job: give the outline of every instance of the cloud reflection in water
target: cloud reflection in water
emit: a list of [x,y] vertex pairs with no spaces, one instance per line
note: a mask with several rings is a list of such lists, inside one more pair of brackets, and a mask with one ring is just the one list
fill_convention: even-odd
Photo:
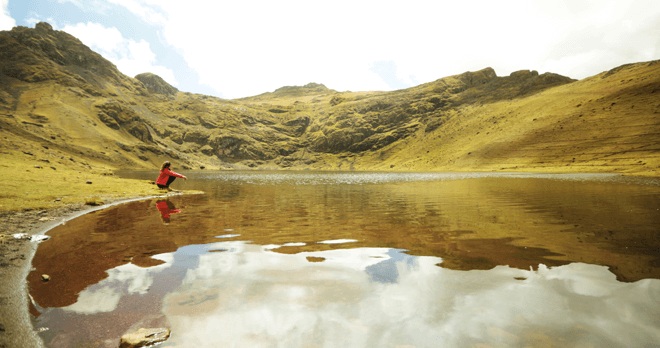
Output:
[[152,257],[165,263],[147,268],[143,268],[129,263],[109,270],[107,271],[108,277],[100,282],[88,287],[79,294],[77,302],[69,306],[61,308],[65,311],[75,312],[81,314],[91,314],[103,312],[111,312],[116,309],[121,297],[125,295],[138,294],[146,294],[153,283],[153,279],[154,275],[167,268],[173,264],[174,258],[173,254],[163,254]]
[[[606,267],[577,263],[549,269],[541,264],[537,272],[499,266],[487,271],[457,271],[437,267],[443,261],[437,257],[409,256],[401,250],[382,248],[358,248],[282,254],[271,251],[276,245],[262,246],[239,241],[228,241],[211,244],[184,247],[173,253],[154,256],[166,263],[147,269],[125,264],[109,271],[109,278],[81,292],[78,302],[66,309],[86,314],[112,310],[123,294],[140,293],[158,277],[166,277],[170,270],[186,268],[182,284],[163,297],[163,312],[171,325],[173,335],[163,346],[216,347],[220,346],[271,347],[323,346],[328,347],[393,347],[399,345],[461,347],[478,344],[497,346],[639,346],[660,341],[660,329],[657,319],[660,312],[660,281],[649,279],[631,283],[619,283]],[[308,262],[308,257],[317,258],[323,262]]]

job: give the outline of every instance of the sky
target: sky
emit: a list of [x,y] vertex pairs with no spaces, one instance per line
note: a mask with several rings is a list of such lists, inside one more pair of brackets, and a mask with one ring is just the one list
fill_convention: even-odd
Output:
[[330,2],[282,0],[275,1],[127,0],[0,0],[0,30],[9,30],[15,26],[33,27],[40,21],[48,22],[54,29],[66,31],[115,64],[121,72],[132,77],[145,71],[157,74],[181,91],[210,95],[229,99],[246,97],[272,91],[283,86],[301,86],[311,82],[320,83],[338,91],[388,91],[407,88],[448,76],[492,67],[500,77],[524,69],[556,73],[580,80],[624,64],[660,59],[660,0],[615,1],[598,0],[444,1],[387,1],[336,0]]

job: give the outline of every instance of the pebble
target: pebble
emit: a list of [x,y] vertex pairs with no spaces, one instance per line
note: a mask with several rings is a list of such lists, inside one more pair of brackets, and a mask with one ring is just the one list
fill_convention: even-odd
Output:
[[37,242],[37,243],[45,241],[51,238],[49,237],[51,236],[41,235],[34,235],[29,239],[33,242]]
[[42,281],[44,282],[48,282],[50,280],[50,276],[46,274],[42,274]]
[[87,180],[86,183],[87,184],[92,184],[92,181],[91,180]]

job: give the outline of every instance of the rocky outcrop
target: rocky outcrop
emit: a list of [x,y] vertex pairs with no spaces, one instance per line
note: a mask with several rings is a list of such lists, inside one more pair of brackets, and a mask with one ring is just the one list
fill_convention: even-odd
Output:
[[151,73],[143,73],[135,76],[135,78],[144,84],[150,93],[154,93],[175,96],[179,90],[169,84],[159,76],[155,74]]
[[133,122],[127,126],[127,131],[136,138],[145,143],[153,143],[154,141],[153,137],[149,128],[146,124],[142,122],[137,121]]
[[316,95],[321,93],[332,92],[332,90],[328,89],[325,85],[316,83],[309,83],[303,86],[285,86],[277,89],[273,92],[271,96],[275,96],[279,97],[286,96],[290,97],[293,96]]
[[462,80],[470,82],[461,87],[455,88],[462,92],[452,97],[449,105],[455,107],[459,105],[479,103],[481,104],[497,102],[498,101],[527,96],[555,86],[571,83],[577,80],[556,74],[550,73],[539,75],[537,71],[523,70],[517,71],[512,73],[508,76],[491,78],[490,68],[483,70],[485,78],[479,79],[475,84],[474,80],[463,78]]
[[278,153],[269,146],[267,146],[245,135],[237,134],[229,134],[226,133],[213,136],[209,141],[209,145],[213,148],[213,153],[223,160],[231,162],[246,160],[269,160],[278,156]]
[[195,130],[191,130],[187,132],[186,132],[184,136],[183,137],[183,141],[188,142],[193,142],[199,144],[206,144],[210,135],[211,134],[207,131]]
[[461,92],[466,89],[485,84],[497,78],[497,76],[493,68],[488,67],[479,71],[473,72],[466,72],[462,74],[457,76],[457,77],[464,85],[458,88],[452,89],[452,92],[455,93]]
[[302,136],[305,132],[310,123],[310,118],[307,116],[300,116],[288,121],[283,122],[281,125],[273,125],[272,128],[292,137],[298,137]]
[[86,93],[95,96],[106,94],[111,95],[112,92],[104,90],[108,83],[128,90],[132,93],[144,94],[148,91],[138,82],[120,73],[113,64],[86,46],[79,40],[66,32],[53,30],[50,24],[42,22],[36,24],[34,29],[21,26],[14,27],[11,31],[0,32],[0,73],[19,80],[31,83],[52,80],[66,86],[78,87]]
[[[303,86],[286,86],[279,88],[272,92],[268,92],[252,97],[238,99],[239,101],[248,100],[261,100],[275,98],[287,98],[320,95],[324,95],[336,93],[336,90],[328,89],[325,85],[317,83],[309,83]],[[282,109],[278,108],[274,108],[270,111],[275,113],[282,112]]]
[[139,115],[129,106],[114,99],[106,99],[99,102],[94,105],[97,110],[97,115],[102,122],[114,129],[119,129],[121,125],[127,124],[132,121],[136,121],[140,119]]
[[527,79],[521,84],[519,92],[519,96],[531,94],[537,92],[547,89],[551,87],[562,85],[576,81],[576,80],[557,74],[553,73],[545,73],[540,75],[535,71],[531,71],[536,74]]
[[19,26],[15,27],[10,31],[4,33],[16,40],[19,45],[17,48],[24,47],[28,48],[32,54],[25,52],[22,56],[28,59],[27,65],[39,59],[49,60],[60,65],[67,66],[76,66],[86,68],[92,67],[108,71],[115,69],[114,65],[101,56],[84,45],[75,37],[63,31],[55,31],[49,23],[41,22],[36,24],[35,29]]

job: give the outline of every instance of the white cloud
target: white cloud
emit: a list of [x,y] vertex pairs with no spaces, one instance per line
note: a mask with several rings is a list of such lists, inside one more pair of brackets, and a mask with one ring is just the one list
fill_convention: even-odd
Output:
[[88,23],[79,23],[74,26],[68,25],[62,30],[78,38],[85,44],[104,57],[116,65],[121,72],[129,76],[133,77],[139,73],[150,72],[158,75],[171,84],[176,86],[177,82],[171,69],[156,64],[156,55],[151,51],[149,43],[143,40],[137,42],[133,40],[124,38],[117,28],[106,28],[100,24],[88,22]]
[[[28,26],[32,26],[33,27],[38,23],[42,21],[42,20],[33,17],[26,20],[25,21]],[[49,24],[53,22],[48,22]]]
[[164,24],[166,20],[162,13],[160,13],[156,10],[147,6],[145,6],[138,1],[132,0],[108,0],[108,2],[125,7],[130,11],[137,15],[142,19],[149,23],[154,24]]
[[104,28],[101,24],[88,22],[89,23],[79,23],[75,26],[68,25],[64,28],[62,30],[78,38],[85,44],[98,50],[103,53],[113,53],[118,50],[122,50],[122,44],[126,41],[120,32],[115,28]]
[[8,5],[8,0],[0,0],[0,30],[11,30],[15,25],[16,27],[16,21],[11,17],[7,7]]
[[189,0],[184,7],[179,0],[106,0],[127,8],[145,21],[156,25],[167,42],[183,55],[189,66],[199,73],[201,82],[230,97],[241,97],[270,91],[285,85],[301,85],[311,82],[323,83],[336,90],[390,90],[390,85],[372,70],[375,62],[392,61],[397,68],[396,77],[405,83],[424,83],[446,76],[493,67],[500,76],[522,69],[561,69],[550,71],[581,79],[618,65],[641,60],[658,59],[660,20],[660,3],[652,0],[631,2],[573,1],[511,1],[504,3],[489,1],[447,2],[432,1],[398,2],[339,0],[331,4],[291,0],[238,2],[215,2]]
[[595,64],[601,67],[597,72],[590,74],[592,75],[615,67],[619,57],[614,56],[612,52],[601,50],[596,50],[589,52],[584,52],[573,55],[567,55],[557,59],[548,59],[540,69],[541,71],[554,72],[560,71],[569,76],[586,76],[588,75],[587,71],[592,72]]
[[566,18],[570,20],[566,26],[558,28],[556,32],[557,39],[550,41],[542,58],[542,65],[545,71],[557,72],[575,78],[582,78],[594,75],[613,68],[623,64],[658,59],[658,50],[660,46],[660,38],[656,34],[660,29],[660,4],[656,2],[641,1],[636,3],[620,2],[594,3],[582,10],[575,13],[570,13]]

